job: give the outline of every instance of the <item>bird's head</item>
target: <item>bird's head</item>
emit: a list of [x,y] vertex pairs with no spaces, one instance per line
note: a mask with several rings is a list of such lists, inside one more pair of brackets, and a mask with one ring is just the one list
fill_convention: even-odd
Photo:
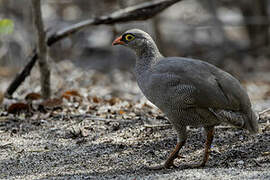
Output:
[[144,57],[161,57],[161,55],[155,43],[149,34],[141,30],[137,29],[132,29],[127,31],[113,41],[112,45],[123,45],[130,48],[130,49],[134,50],[136,54],[139,58]]
[[145,47],[149,43],[153,41],[149,34],[141,30],[137,29],[132,29],[127,31],[113,41],[112,45],[123,45],[135,50],[139,48],[140,49]]

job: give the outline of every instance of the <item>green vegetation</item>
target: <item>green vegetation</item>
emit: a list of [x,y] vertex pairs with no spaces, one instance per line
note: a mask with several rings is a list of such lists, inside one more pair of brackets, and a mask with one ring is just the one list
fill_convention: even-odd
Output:
[[4,35],[11,34],[13,32],[14,28],[14,24],[12,20],[8,19],[4,19],[0,20],[0,35]]

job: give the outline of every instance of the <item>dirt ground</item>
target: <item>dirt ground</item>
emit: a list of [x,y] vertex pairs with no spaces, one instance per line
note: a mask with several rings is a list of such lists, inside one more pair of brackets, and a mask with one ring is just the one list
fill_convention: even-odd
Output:
[[[270,112],[262,115],[259,121],[262,132],[256,135],[250,135],[245,131],[222,124],[216,128],[215,137],[212,145],[210,158],[205,168],[195,169],[184,169],[184,165],[199,162],[202,158],[205,137],[201,128],[189,128],[188,140],[181,152],[182,158],[176,160],[177,168],[155,171],[148,170],[147,167],[163,163],[176,143],[176,134],[162,113],[145,99],[140,92],[132,75],[126,72],[113,71],[110,75],[105,75],[92,70],[86,72],[66,62],[61,62],[54,67],[62,67],[53,71],[53,82],[52,87],[55,97],[59,97],[66,90],[75,89],[80,93],[81,97],[73,97],[68,100],[64,100],[60,108],[43,113],[36,111],[31,116],[24,112],[16,116],[7,113],[6,108],[9,104],[23,100],[26,94],[33,91],[39,92],[37,69],[32,75],[15,94],[16,100],[4,100],[2,107],[0,122],[0,179],[7,179],[259,179],[270,179]],[[251,80],[244,83],[254,104],[254,109],[258,112],[270,106],[270,101],[267,97],[270,88],[268,82],[255,82]],[[3,89],[11,79],[2,78],[0,82]]]

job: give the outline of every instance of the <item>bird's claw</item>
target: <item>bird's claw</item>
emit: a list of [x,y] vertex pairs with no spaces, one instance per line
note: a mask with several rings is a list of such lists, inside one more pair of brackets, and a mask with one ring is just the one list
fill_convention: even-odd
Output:
[[167,163],[167,161],[164,165],[164,168],[168,169],[172,167],[173,168],[177,168],[177,166],[172,162]]

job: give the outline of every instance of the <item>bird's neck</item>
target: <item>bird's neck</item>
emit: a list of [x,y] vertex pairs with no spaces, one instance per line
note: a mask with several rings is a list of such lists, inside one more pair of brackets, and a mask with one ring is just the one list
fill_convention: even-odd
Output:
[[146,69],[150,68],[155,64],[163,57],[159,51],[159,50],[153,40],[152,41],[147,43],[147,46],[144,46],[144,48],[138,48],[136,51],[137,58],[136,63],[136,67],[139,68],[146,68]]

